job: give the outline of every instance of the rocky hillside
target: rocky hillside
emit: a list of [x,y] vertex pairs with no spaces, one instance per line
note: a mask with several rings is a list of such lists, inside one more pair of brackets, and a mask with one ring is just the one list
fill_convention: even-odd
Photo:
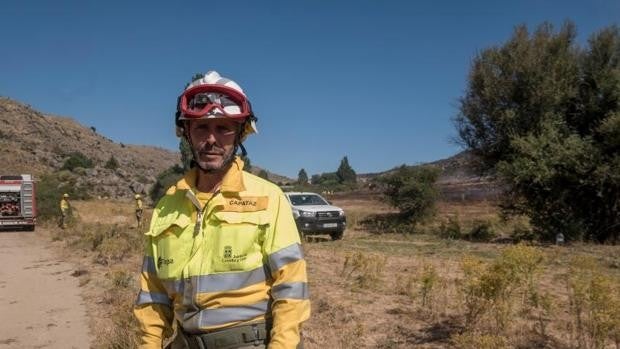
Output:
[[[28,106],[5,97],[0,97],[0,161],[1,167],[0,174],[32,174],[37,177],[60,170],[72,153],[79,152],[92,161],[94,166],[86,169],[77,169],[64,175],[74,177],[77,186],[88,189],[88,194],[96,197],[129,198],[135,193],[148,193],[158,174],[176,164],[180,163],[180,153],[155,147],[132,145],[117,143],[106,137],[97,133],[95,129],[84,126],[70,118],[44,114]],[[273,182],[290,183],[292,179],[267,171],[269,179]],[[118,164],[118,168],[110,169],[105,166],[113,155]],[[252,164],[251,173],[258,174],[263,169]]]
[[[94,167],[76,173],[78,186],[89,189],[91,195],[105,197],[129,197],[135,192],[148,192],[149,187],[155,182],[157,174],[179,162],[179,153],[153,147],[119,144],[70,118],[47,115],[37,111],[26,105],[4,97],[0,97],[0,161],[2,165],[1,174],[31,173],[38,177],[44,174],[59,171],[72,152],[80,152],[93,162]],[[104,167],[113,155],[119,166],[114,170]]]
[[[472,165],[474,162],[472,155],[465,150],[448,158],[439,160],[433,162],[412,166],[433,166],[440,169],[440,174],[437,183],[443,199],[455,201],[478,200],[497,200],[502,191],[502,187],[494,178],[487,176],[481,176]],[[358,182],[370,184],[374,178],[391,173],[396,168],[378,173],[358,174]]]

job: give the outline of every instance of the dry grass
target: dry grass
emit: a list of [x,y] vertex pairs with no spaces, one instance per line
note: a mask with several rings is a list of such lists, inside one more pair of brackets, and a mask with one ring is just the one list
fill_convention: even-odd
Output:
[[[620,247],[579,244],[565,247],[540,246],[514,253],[506,244],[480,243],[441,239],[431,235],[391,234],[370,234],[354,223],[372,214],[392,212],[390,208],[376,201],[348,199],[332,201],[344,208],[349,219],[349,227],[342,241],[305,242],[303,246],[308,267],[313,316],[304,326],[305,348],[578,348],[579,342],[571,299],[588,292],[598,295],[596,300],[583,305],[592,314],[592,309],[608,317],[613,316],[599,310],[602,302],[617,302],[611,292],[620,282]],[[119,247],[107,246],[103,239],[95,249],[74,246],[66,251],[68,256],[85,271],[79,278],[91,313],[100,315],[93,317],[91,327],[96,337],[97,348],[133,348],[135,339],[135,324],[130,313],[132,303],[137,291],[137,278],[141,259],[140,252],[132,250],[119,255],[111,254]],[[463,284],[468,281],[462,267],[464,257],[477,261],[480,275],[500,270],[499,275],[516,272],[508,285],[502,277],[490,274],[482,286],[493,289],[495,284],[507,285],[499,303],[488,297],[482,317],[489,320],[488,327],[466,322],[467,307],[463,297]],[[94,202],[76,203],[81,219],[89,224],[112,222],[117,224],[103,224],[107,231],[116,226],[117,236],[128,240],[128,234],[139,233],[133,228],[122,229],[121,221],[134,226],[132,203]],[[447,217],[457,217],[464,227],[480,218],[498,226],[511,224],[500,219],[495,208],[486,202],[462,206],[451,204],[440,204],[437,220],[426,223],[430,226]],[[613,321],[595,316],[584,318],[581,337],[591,334],[590,343],[600,344],[600,337],[605,335],[605,348],[615,348],[613,341]],[[575,256],[587,257],[596,264],[602,278],[570,284],[569,277]],[[96,261],[100,250],[108,251],[108,265]],[[532,265],[522,261],[534,261],[538,253],[543,257],[539,264]],[[67,248],[67,238],[61,238],[53,244]],[[518,269],[529,264],[532,271]]]

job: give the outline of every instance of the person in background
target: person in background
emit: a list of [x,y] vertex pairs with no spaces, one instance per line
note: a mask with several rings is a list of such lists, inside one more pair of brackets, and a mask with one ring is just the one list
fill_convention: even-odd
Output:
[[66,229],[71,207],[70,204],[69,199],[69,195],[66,193],[64,193],[61,199],[59,204],[61,217],[60,218],[60,226],[62,229]]
[[135,214],[137,221],[137,227],[139,230],[142,226],[143,207],[143,203],[141,199],[141,195],[137,194],[136,193],[134,197],[135,201]]
[[140,348],[224,348],[228,349],[243,348],[302,348],[301,324],[311,316],[305,259],[290,205],[279,187],[268,181],[243,171],[244,163],[236,154],[239,149],[246,156],[242,143],[248,135],[256,132],[255,119],[249,100],[239,85],[212,70],[189,83],[177,101],[176,125],[178,135],[186,139],[193,153],[193,166],[184,177],[169,189],[154,210],[147,238],[141,277],[141,287],[134,309],[141,334]]

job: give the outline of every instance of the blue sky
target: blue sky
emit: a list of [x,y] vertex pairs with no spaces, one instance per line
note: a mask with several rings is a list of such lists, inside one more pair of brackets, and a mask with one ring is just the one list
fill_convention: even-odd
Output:
[[398,1],[360,0],[352,1],[320,0],[278,1],[33,1],[4,1],[0,5],[0,94],[29,104],[46,113],[69,116],[119,143],[152,145],[178,150],[173,124],[176,97],[194,73],[214,70],[237,81],[249,95],[258,118],[259,134],[245,141],[252,163],[295,179],[301,167],[311,174],[335,171],[344,155],[358,173],[379,172],[404,163],[411,164],[439,160],[461,151],[451,140],[455,135],[452,121],[465,88],[470,63],[477,51],[507,41],[516,25],[527,24],[531,29],[546,20],[559,27],[567,18],[575,22],[582,44],[594,31],[620,22],[620,0],[562,1]]

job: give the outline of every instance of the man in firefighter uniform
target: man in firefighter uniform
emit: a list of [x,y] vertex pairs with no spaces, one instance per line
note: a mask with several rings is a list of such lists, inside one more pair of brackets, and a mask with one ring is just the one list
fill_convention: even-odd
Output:
[[242,142],[249,134],[256,132],[255,120],[249,101],[239,85],[212,71],[190,83],[178,99],[176,116],[177,134],[186,139],[193,153],[193,167],[183,178],[170,188],[155,208],[149,229],[141,277],[141,287],[134,311],[140,325],[141,335],[140,348],[227,348],[301,348],[301,324],[310,317],[310,308],[305,261],[291,208],[281,190],[274,184],[243,171],[244,162],[236,154],[238,149],[246,155]]
[[60,226],[62,229],[66,229],[67,227],[68,218],[70,213],[70,209],[69,196],[67,193],[64,193],[61,199],[59,204],[61,217],[60,218]]
[[142,226],[143,206],[142,200],[141,199],[141,195],[137,194],[136,193],[134,197],[135,201],[135,214],[137,221],[137,227],[139,230]]

